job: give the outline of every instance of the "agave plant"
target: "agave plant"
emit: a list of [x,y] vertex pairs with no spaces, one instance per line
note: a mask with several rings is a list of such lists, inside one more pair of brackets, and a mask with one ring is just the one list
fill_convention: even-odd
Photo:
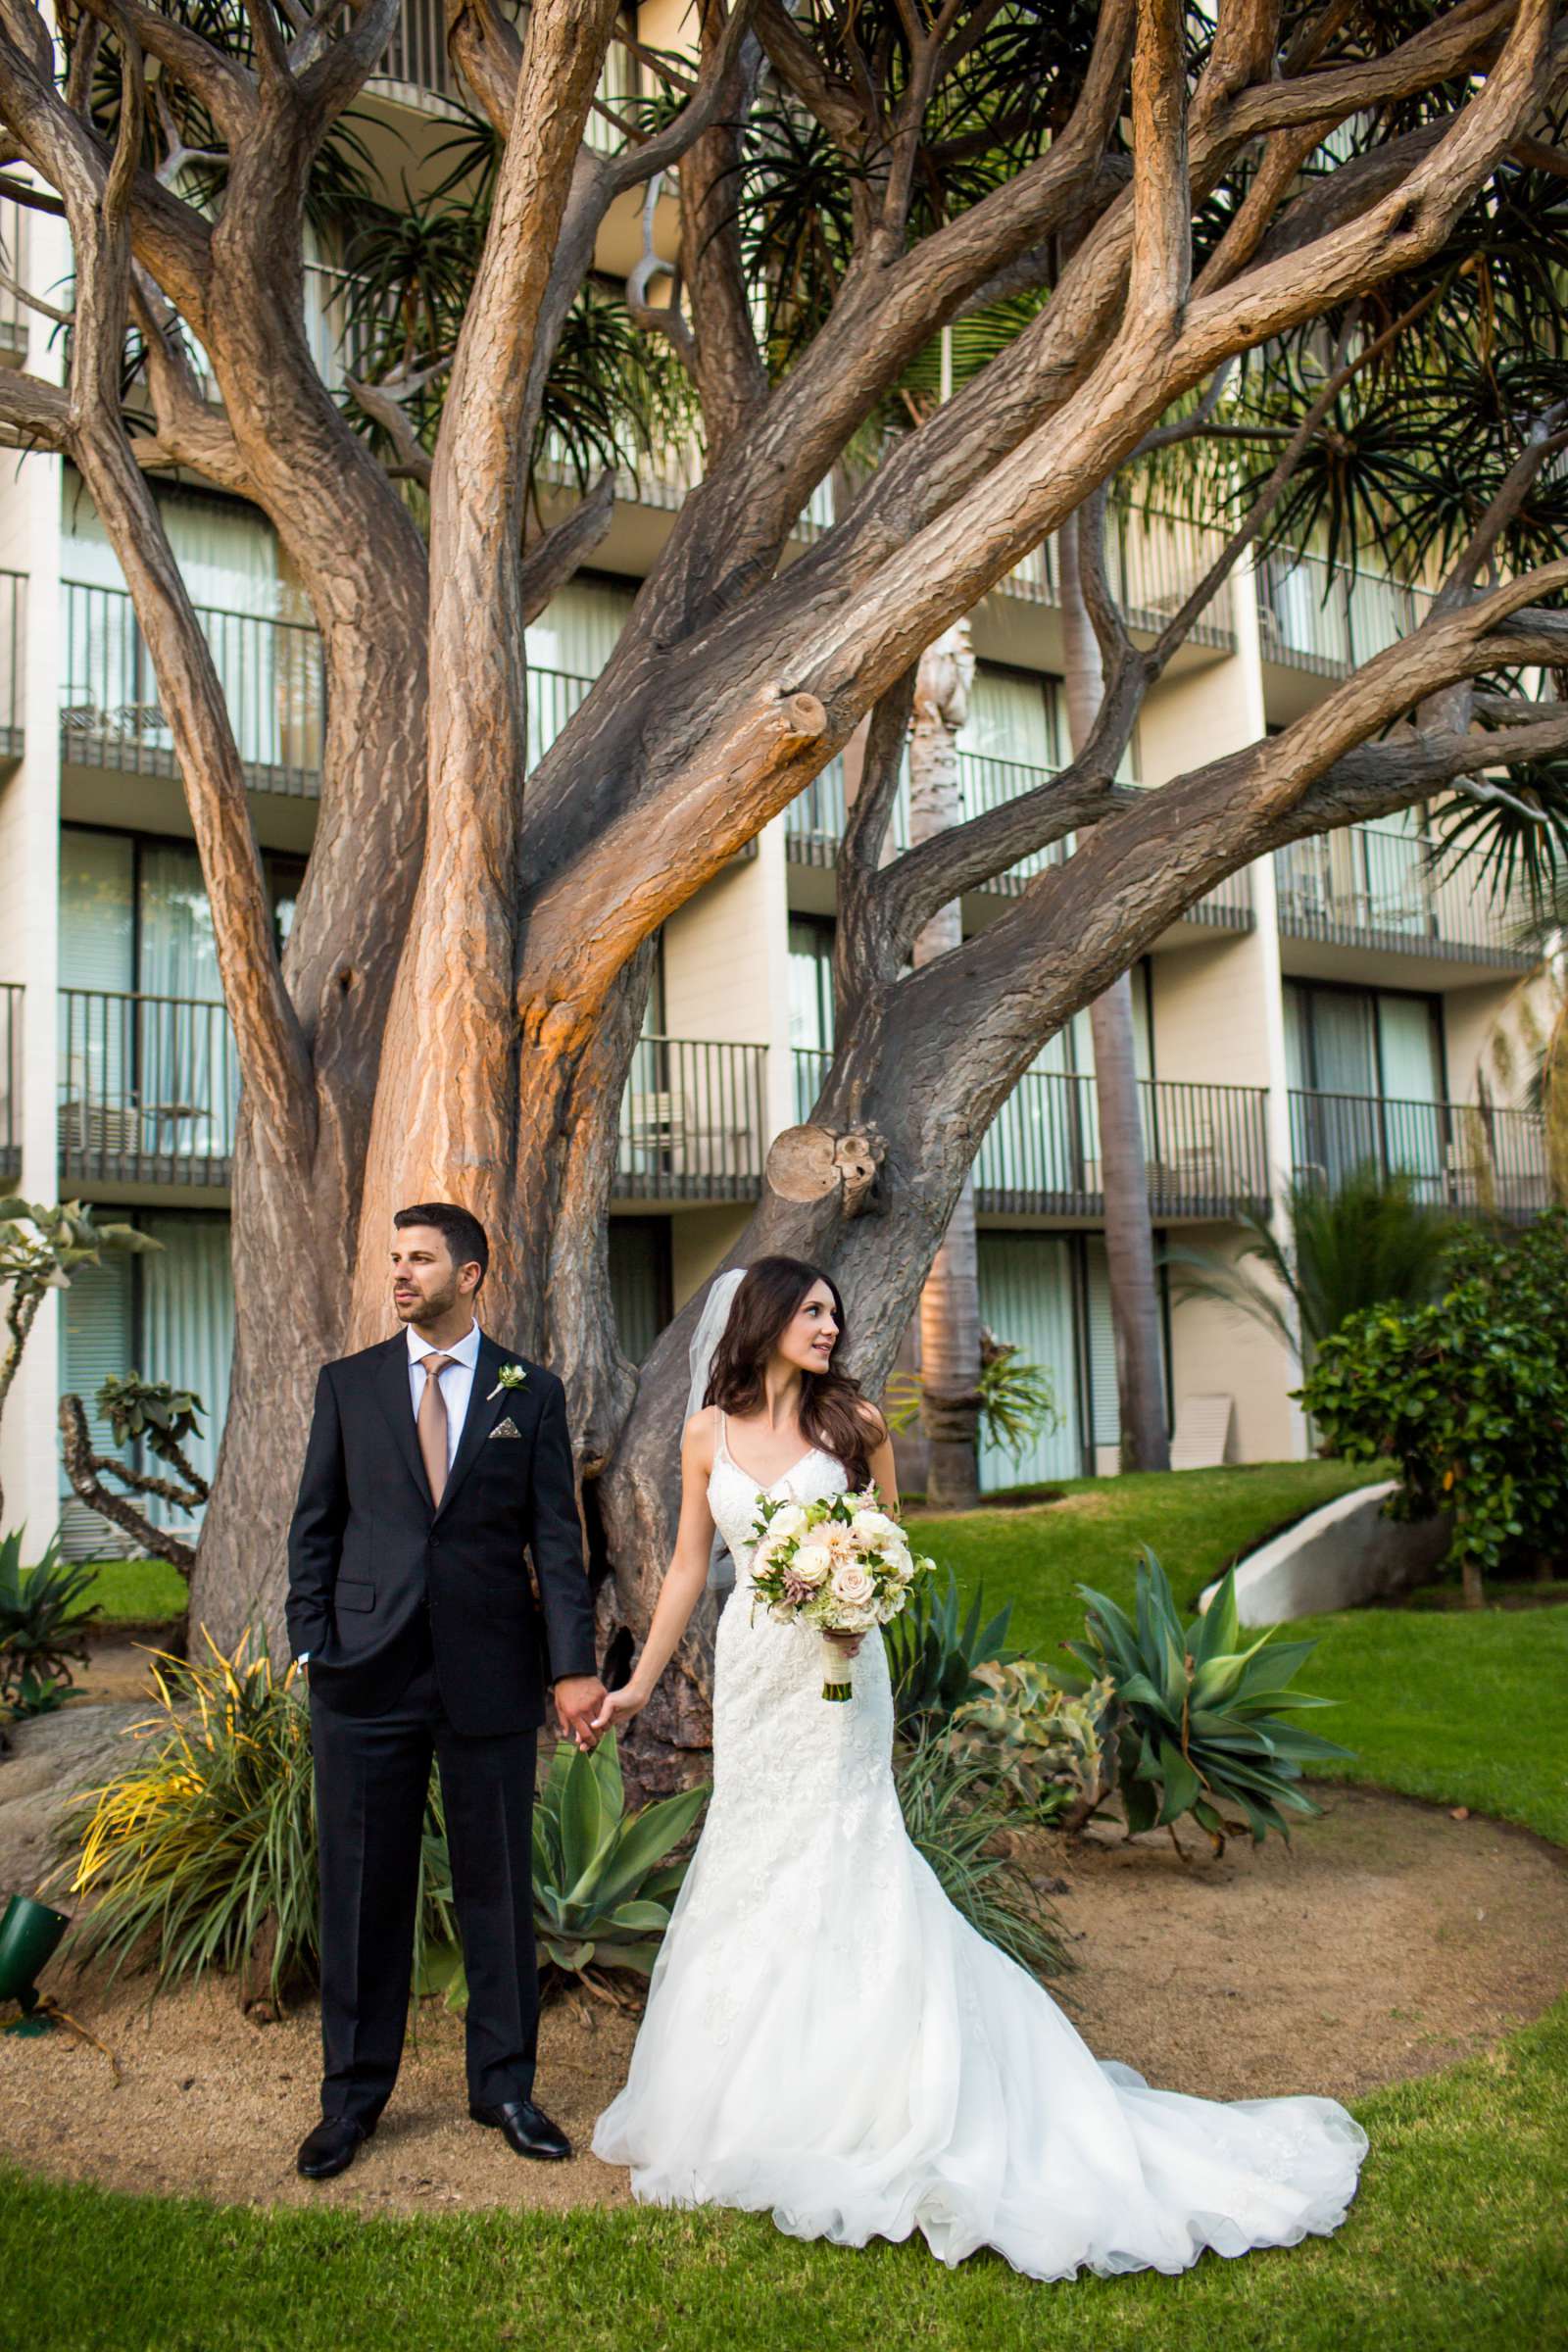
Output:
[[984,1620],[983,1587],[978,1589],[960,1624],[957,1583],[950,1567],[946,1592],[934,1597],[929,1578],[916,1585],[906,1608],[887,1626],[885,1638],[898,1730],[906,1736],[946,1719],[976,1690],[976,1669],[985,1662],[1010,1663],[1018,1653],[1004,1646],[1012,1607],[1009,1602],[988,1620]]
[[[612,1968],[650,1975],[688,1863],[669,1857],[697,1821],[709,1792],[706,1784],[627,1814],[614,1736],[612,1732],[589,1754],[567,1741],[558,1743],[548,1777],[538,1792],[533,1813],[533,1885],[535,1936],[542,1961],[561,1973],[594,1985]],[[458,1949],[433,1952],[420,1977],[421,1991],[444,1989],[449,2006],[461,2009],[466,2002],[466,1985]]]
[[1083,1694],[1094,1678],[1109,1677],[1115,1690],[1118,1724],[1118,1783],[1130,1834],[1172,1824],[1189,1812],[1209,1837],[1216,1851],[1245,1825],[1224,1817],[1227,1807],[1242,1814],[1257,1844],[1271,1828],[1290,1838],[1286,1814],[1316,1816],[1321,1810],[1298,1785],[1305,1762],[1348,1757],[1353,1752],[1286,1722],[1286,1715],[1334,1703],[1289,1687],[1316,1642],[1276,1642],[1269,1631],[1243,1648],[1232,1573],[1227,1574],[1205,1613],[1184,1628],[1161,1565],[1147,1547],[1137,1577],[1136,1623],[1110,1599],[1083,1585],[1076,1588],[1088,1605],[1085,1642],[1064,1644],[1088,1671],[1085,1676],[1056,1671],[1062,1688]]
[[41,1559],[24,1575],[22,1564],[23,1530],[18,1529],[0,1539],[0,1707],[17,1717],[52,1711],[71,1684],[70,1659],[86,1662],[85,1628],[98,1613],[97,1605],[82,1606],[82,1595],[94,1579],[91,1566],[64,1562],[53,1539]]

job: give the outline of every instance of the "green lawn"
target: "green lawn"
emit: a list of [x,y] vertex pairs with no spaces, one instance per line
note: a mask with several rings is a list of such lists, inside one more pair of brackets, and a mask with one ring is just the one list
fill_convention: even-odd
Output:
[[84,1604],[99,1603],[104,1623],[133,1622],[160,1623],[177,1619],[185,1614],[188,1591],[185,1578],[168,1560],[121,1560],[93,1562],[94,1577],[83,1595]]
[[[916,2242],[852,2253],[785,2238],[752,2216],[639,2210],[548,2217],[473,2215],[406,2222],[330,2213],[221,2210],[47,2187],[17,2174],[0,2175],[0,2241],[7,2247],[5,2306],[24,2321],[16,2340],[60,2352],[457,2352],[513,2345],[588,2352],[856,2352],[872,2339],[900,2352],[1524,2352],[1568,2341],[1568,2276],[1560,2224],[1568,2203],[1568,2000],[1539,2025],[1459,2069],[1377,2093],[1355,2107],[1373,2139],[1360,2196],[1337,2237],[1230,2264],[1208,2255],[1190,2274],[1038,2286],[985,2255],[949,2274]],[[1324,1726],[1359,1752],[1351,1776],[1500,1814],[1568,1843],[1568,1621],[1559,1610],[1490,1610],[1477,1617],[1368,1610],[1314,1621],[1323,1642],[1304,1679],[1346,1703]],[[1127,1593],[1140,1540],[1161,1552],[1184,1598],[1240,1547],[1350,1482],[1326,1464],[1076,1486],[1072,1507],[923,1523],[926,1545],[998,1597],[1016,1594],[1015,1633],[1042,1651],[1079,1622],[1074,1581]]]
[[943,1571],[951,1564],[967,1590],[980,1580],[994,1604],[1013,1602],[1009,1639],[1016,1647],[1047,1658],[1061,1640],[1082,1631],[1083,1609],[1073,1588],[1086,1582],[1116,1599],[1131,1598],[1141,1545],[1148,1544],[1165,1567],[1179,1604],[1195,1602],[1200,1590],[1235,1558],[1325,1501],[1387,1475],[1387,1469],[1317,1460],[1168,1474],[1132,1474],[1117,1479],[1064,1481],[1062,1502],[913,1519],[912,1531]]

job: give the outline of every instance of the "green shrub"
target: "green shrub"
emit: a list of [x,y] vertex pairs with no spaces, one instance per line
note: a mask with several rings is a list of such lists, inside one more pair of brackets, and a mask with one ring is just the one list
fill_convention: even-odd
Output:
[[946,1721],[976,1689],[976,1669],[985,1662],[1009,1663],[1017,1653],[1004,1646],[1012,1609],[1010,1603],[983,1624],[983,1588],[978,1587],[968,1611],[960,1623],[957,1582],[950,1567],[945,1594],[934,1594],[929,1576],[915,1585],[909,1601],[884,1631],[898,1730],[907,1737]]
[[72,1682],[69,1660],[86,1661],[85,1628],[98,1614],[96,1606],[84,1605],[83,1594],[94,1579],[91,1568],[62,1561],[57,1541],[52,1541],[41,1560],[25,1572],[22,1565],[23,1530],[15,1530],[0,1540],[0,1707],[14,1719],[51,1711],[61,1703]]
[[[308,1710],[294,1690],[295,1669],[274,1680],[269,1656],[246,1635],[228,1658],[208,1639],[210,1660],[186,1662],[155,1651],[159,1711],[137,1730],[138,1759],[68,1808],[64,1833],[75,1851],[70,1890],[98,1899],[72,1927],[70,1948],[78,1962],[109,1955],[116,1975],[134,1955],[155,1963],[158,1986],[202,1976],[211,1967],[262,1976],[274,2002],[293,1982],[314,1981],[318,1972],[318,1851]],[[444,1845],[433,1808],[426,1816],[419,1935],[444,1939],[455,1932],[443,1889],[446,1875]]]
[[1008,1850],[1009,1806],[990,1768],[958,1753],[949,1733],[928,1731],[900,1756],[896,1769],[898,1792],[907,1834],[938,1879],[947,1897],[978,1932],[1037,1978],[1060,1976],[1072,1966],[1059,1921],[1049,1901]]
[[1137,1574],[1136,1623],[1106,1596],[1079,1585],[1088,1606],[1085,1642],[1064,1644],[1088,1669],[1086,1676],[1056,1672],[1063,1688],[1084,1695],[1102,1677],[1114,1685],[1118,1786],[1131,1835],[1192,1815],[1219,1850],[1242,1826],[1225,1818],[1225,1808],[1239,1810],[1258,1844],[1271,1827],[1289,1838],[1286,1812],[1313,1816],[1322,1810],[1298,1787],[1305,1761],[1348,1758],[1350,1751],[1284,1721],[1285,1714],[1334,1703],[1288,1687],[1316,1642],[1279,1642],[1266,1633],[1243,1649],[1232,1571],[1226,1574],[1206,1613],[1184,1628],[1162,1567],[1148,1550]]
[[1371,1309],[1351,1318],[1321,1349],[1299,1397],[1335,1449],[1350,1461],[1393,1455],[1402,1478],[1391,1514],[1407,1519],[1428,1517],[1446,1504],[1454,1513],[1448,1565],[1461,1576],[1467,1601],[1480,1606],[1484,1577],[1518,1556],[1564,1556],[1563,1513],[1568,1506],[1568,1214],[1556,1209],[1518,1235],[1505,1238],[1466,1229],[1455,1237],[1443,1256],[1444,1295],[1426,1307]]
[[1067,1693],[1031,1660],[984,1663],[975,1672],[981,1693],[963,1702],[953,1715],[953,1740],[956,1753],[985,1770],[1007,1799],[1041,1824],[1075,1830],[1096,1810],[1115,1785],[1114,1689],[1107,1678],[1093,1683],[1082,1697]]

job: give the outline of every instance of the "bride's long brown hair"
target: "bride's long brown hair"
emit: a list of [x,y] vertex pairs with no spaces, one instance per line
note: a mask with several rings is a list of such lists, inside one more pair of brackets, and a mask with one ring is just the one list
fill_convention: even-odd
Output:
[[799,1416],[802,1429],[812,1445],[840,1459],[852,1488],[863,1487],[870,1479],[867,1425],[858,1407],[863,1394],[858,1380],[835,1365],[847,1343],[846,1317],[840,1293],[831,1276],[808,1262],[788,1255],[768,1255],[754,1261],[736,1291],[725,1327],[715,1350],[703,1402],[745,1417],[764,1402],[764,1369],[780,1338],[812,1286],[822,1281],[832,1296],[839,1333],[825,1372],[802,1371],[803,1394]]

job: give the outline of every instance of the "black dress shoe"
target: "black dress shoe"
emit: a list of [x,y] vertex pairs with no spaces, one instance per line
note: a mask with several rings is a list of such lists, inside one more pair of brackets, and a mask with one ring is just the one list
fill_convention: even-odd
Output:
[[570,2158],[572,2151],[565,2134],[531,2100],[519,2099],[489,2105],[470,2105],[470,2118],[484,2126],[501,2130],[512,2148],[519,2155],[553,2161]]
[[371,2135],[374,2127],[349,2117],[325,2117],[318,2124],[302,2142],[297,2155],[297,2171],[307,2179],[328,2179],[346,2170],[353,2160],[361,2144]]

